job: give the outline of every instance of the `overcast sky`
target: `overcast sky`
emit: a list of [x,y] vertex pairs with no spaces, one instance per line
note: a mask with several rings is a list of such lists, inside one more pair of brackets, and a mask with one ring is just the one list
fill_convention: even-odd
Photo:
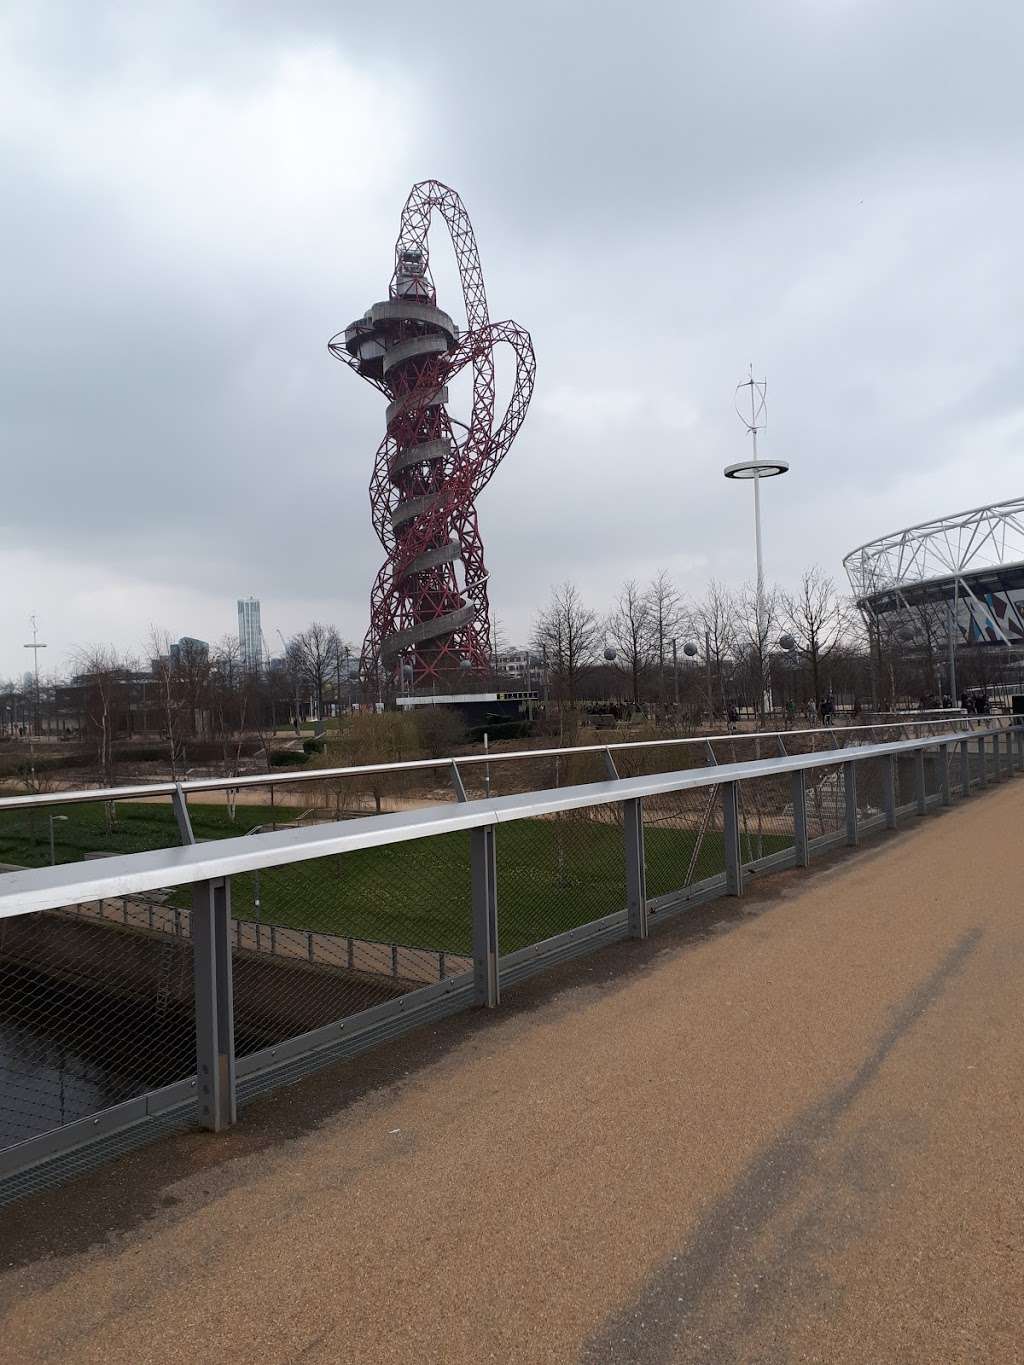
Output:
[[[692,598],[713,575],[737,587],[753,575],[751,488],[724,481],[721,467],[747,453],[732,395],[749,362],[769,380],[769,425],[761,453],[790,460],[791,474],[764,487],[766,575],[786,585],[816,561],[838,577],[844,552],[897,526],[1024,492],[1022,5],[1017,1],[776,0],[773,4],[581,1],[412,3],[54,3],[7,0],[0,8],[0,111],[3,476],[0,491],[0,677],[24,670],[33,610],[51,667],[94,642],[145,652],[150,627],[215,640],[236,627],[235,598],[258,595],[268,644],[319,617],[359,644],[381,551],[370,527],[366,487],[383,425],[383,399],[328,355],[325,341],[386,292],[399,213],[411,183],[436,176],[460,191],[475,225],[493,319],[513,317],[532,332],[539,367],[534,402],[517,442],[478,503],[495,607],[506,637],[522,642],[552,583],[572,577],[590,604],[603,611],[624,579],[668,569]],[[441,225],[431,236],[442,307],[459,314]]]

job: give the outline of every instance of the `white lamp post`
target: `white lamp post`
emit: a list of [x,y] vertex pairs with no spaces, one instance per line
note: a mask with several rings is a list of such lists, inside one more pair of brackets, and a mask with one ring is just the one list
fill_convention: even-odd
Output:
[[[735,400],[736,411],[751,437],[753,458],[726,466],[723,472],[725,477],[732,480],[753,480],[754,490],[755,546],[756,560],[756,603],[755,607],[758,653],[763,675],[767,672],[764,666],[764,583],[760,497],[759,485],[762,479],[780,476],[789,470],[788,462],[781,460],[762,461],[758,458],[757,431],[766,429],[766,380],[755,381],[750,367],[748,380],[737,385]],[[767,676],[762,676],[763,697],[762,704],[770,704],[769,685]]]
[[68,821],[70,817],[63,815],[50,814],[48,818],[49,826],[49,836],[50,864],[55,866],[55,840],[54,825],[55,821],[64,822]]

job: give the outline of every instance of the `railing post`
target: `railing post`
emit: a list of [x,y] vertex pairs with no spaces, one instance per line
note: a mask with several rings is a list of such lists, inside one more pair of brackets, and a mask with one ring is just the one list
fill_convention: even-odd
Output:
[[970,760],[968,740],[963,739],[958,742],[960,757],[960,784],[963,797],[967,797],[970,792]]
[[179,831],[181,843],[187,845],[195,844],[196,841],[192,826],[185,793],[180,782],[176,782],[172,799],[172,808]]
[[198,882],[193,886],[191,924],[195,1002],[199,1115],[201,1126],[216,1132],[224,1130],[236,1121],[234,1026],[232,984],[230,886],[227,878]]
[[977,749],[979,761],[979,787],[983,787],[987,786],[986,757],[986,745],[984,736],[979,736],[977,740]]
[[938,749],[938,759],[941,766],[941,781],[942,805],[948,806],[952,805],[951,782],[949,768],[949,745],[941,744]]
[[646,890],[642,799],[635,798],[622,802],[625,851],[628,925],[630,937],[642,940],[649,935]]
[[845,812],[846,838],[847,845],[856,846],[859,841],[856,772],[856,765],[852,760],[843,764]]
[[897,762],[895,754],[889,754],[883,760],[883,794],[885,821],[885,828],[894,830],[897,826],[896,812]]
[[791,773],[791,786],[793,817],[795,865],[803,867],[809,866],[809,843],[807,821],[806,792],[806,778],[804,768]]
[[1002,775],[1005,780],[1012,776],[1012,758],[1009,732],[1005,732],[1003,736],[998,736],[997,739],[1002,741],[999,746],[1002,751]]
[[744,879],[740,845],[740,832],[738,790],[738,784],[735,781],[721,784],[723,811],[723,832],[726,887],[727,894],[734,896],[742,896]]
[[462,777],[457,764],[453,758],[450,766],[449,773],[456,801],[462,803],[467,801],[467,796]]
[[476,1004],[490,1008],[496,1007],[500,999],[498,953],[495,829],[493,825],[472,830],[470,836],[473,924],[473,954]]
[[918,815],[924,815],[927,809],[925,768],[925,753],[923,747],[915,750],[915,763],[916,809]]

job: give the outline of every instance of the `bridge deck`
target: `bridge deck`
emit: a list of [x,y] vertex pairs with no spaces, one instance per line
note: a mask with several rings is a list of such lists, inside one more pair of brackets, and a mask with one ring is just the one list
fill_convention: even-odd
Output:
[[1019,855],[1023,791],[1012,783],[811,875],[766,878],[760,901],[711,906],[646,944],[623,945],[510,992],[496,1016],[460,1017],[261,1101],[227,1138],[188,1134],[136,1153],[73,1186],[5,1209],[1,1282],[5,1357],[16,1361],[171,1362],[196,1359],[275,1362],[565,1362],[1017,1361],[1024,1304],[1024,1032],[1021,1007],[1024,940]]

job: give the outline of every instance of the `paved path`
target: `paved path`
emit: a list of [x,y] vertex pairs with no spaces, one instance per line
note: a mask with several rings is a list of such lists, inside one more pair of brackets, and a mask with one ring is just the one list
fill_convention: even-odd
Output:
[[193,1135],[162,1143],[68,1189],[7,1210],[0,1231],[1,1359],[13,1362],[359,1362],[731,1363],[1024,1361],[1024,913],[1020,865],[1024,783],[1014,782],[804,879],[793,873],[764,881],[772,899],[697,913],[693,928],[613,950],[519,990],[497,1017],[467,1016],[261,1102],[226,1140]]

